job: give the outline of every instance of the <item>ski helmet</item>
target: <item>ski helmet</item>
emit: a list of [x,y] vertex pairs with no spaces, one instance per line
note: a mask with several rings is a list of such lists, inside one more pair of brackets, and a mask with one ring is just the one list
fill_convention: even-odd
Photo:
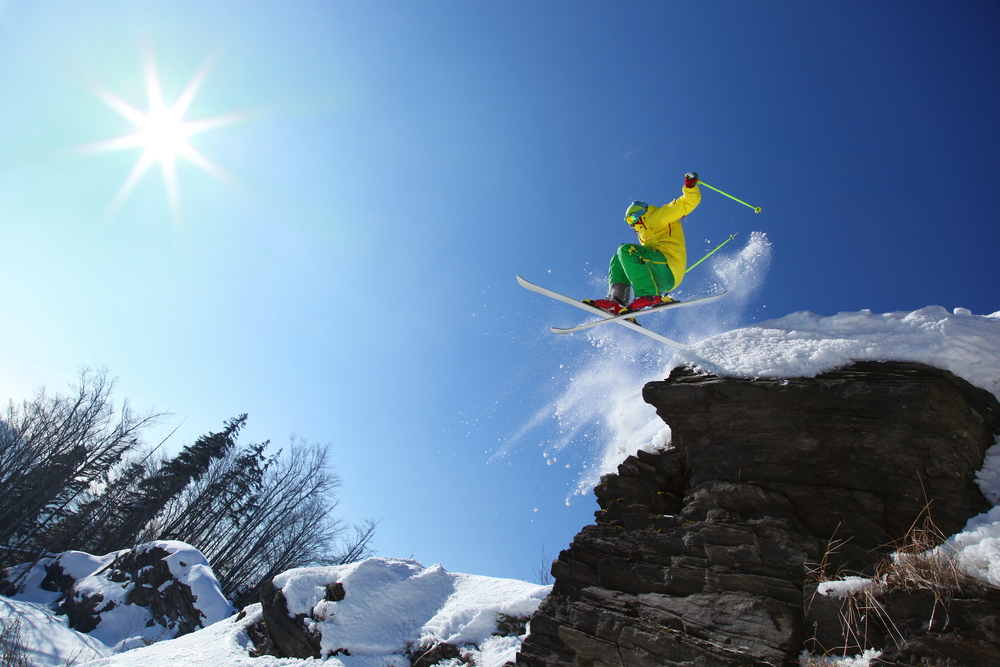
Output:
[[629,225],[633,225],[637,223],[641,217],[645,215],[649,205],[642,201],[636,200],[626,209],[625,220]]

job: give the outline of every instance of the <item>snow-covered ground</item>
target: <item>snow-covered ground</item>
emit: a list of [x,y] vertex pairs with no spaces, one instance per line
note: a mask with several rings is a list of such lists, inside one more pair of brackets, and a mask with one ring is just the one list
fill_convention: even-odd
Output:
[[[495,626],[495,612],[526,615],[536,608],[549,588],[518,581],[449,573],[438,565],[426,568],[410,560],[372,559],[343,567],[334,574],[349,593],[342,602],[324,602],[324,583],[331,577],[330,568],[298,569],[281,575],[278,583],[288,589],[290,612],[312,614],[323,631],[324,650],[351,645],[351,656],[330,657],[325,664],[347,667],[401,667],[408,664],[402,653],[406,646],[431,639],[476,645],[472,656],[479,667],[499,667],[512,658],[521,640],[510,637],[489,637]],[[960,307],[951,311],[934,305],[909,313],[873,314],[867,310],[824,317],[806,311],[709,337],[672,357],[665,370],[688,364],[719,375],[742,377],[809,377],[859,361],[913,361],[949,370],[1000,398],[1000,312],[980,317]],[[233,616],[190,635],[117,654],[123,637],[101,636],[102,642],[70,630],[44,608],[45,600],[0,600],[4,614],[20,613],[29,645],[36,646],[35,658],[38,665],[63,665],[68,657],[100,657],[89,665],[138,665],[149,667],[259,665],[263,667],[300,664],[297,660],[248,657],[251,647],[245,628],[260,619],[260,605],[249,606],[243,619]],[[667,446],[670,431],[644,409],[634,387],[606,392],[597,366],[590,377],[579,377],[580,386],[594,385],[614,397],[611,404],[618,422],[612,447],[604,458],[601,472],[610,471],[635,449]],[[964,531],[950,538],[947,547],[971,575],[1000,586],[1000,507],[969,521]],[[995,504],[1000,498],[1000,444],[990,449],[978,480],[985,496]],[[865,654],[851,664],[865,665],[872,654]],[[585,403],[586,394],[573,400]]]
[[[446,642],[457,646],[474,645],[472,657],[477,665],[499,667],[513,658],[521,640],[513,637],[491,637],[497,629],[497,611],[510,616],[531,615],[552,588],[520,581],[451,573],[438,565],[426,568],[416,561],[379,558],[372,558],[361,562],[332,568],[300,568],[275,577],[275,585],[285,592],[290,615],[306,614],[315,619],[322,634],[323,655],[343,647],[350,649],[350,657],[337,658],[347,667],[409,666],[401,655],[408,645]],[[326,583],[341,582],[347,595],[339,602],[325,601]]]
[[[59,592],[46,590],[41,585],[46,576],[46,566],[53,564],[56,559],[46,557],[28,569],[19,585],[20,593],[10,598],[0,597],[0,618],[20,618],[23,643],[34,651],[33,661],[38,665],[63,666],[114,654],[175,636],[176,632],[157,624],[147,609],[126,602],[132,583],[115,583],[103,575],[126,550],[101,556],[72,551],[61,553],[57,562],[63,573],[75,579],[77,595],[102,596],[100,622],[90,633],[84,634],[68,627],[66,615],[54,615],[52,607],[63,595]],[[203,614],[203,624],[209,625],[231,616],[235,611],[222,594],[219,584],[207,562],[201,553],[185,543],[173,541],[155,541],[141,546],[136,550],[147,552],[156,547],[169,554],[164,559],[174,579],[190,588],[196,599],[195,607]],[[12,580],[20,576],[19,567],[13,568],[9,575]]]
[[[426,567],[415,561],[387,558],[371,558],[351,565],[295,569],[279,575],[274,583],[285,592],[290,614],[305,614],[314,619],[313,629],[321,632],[324,655],[345,648],[350,653],[327,658],[323,663],[332,667],[409,667],[406,650],[420,645],[444,642],[466,647],[467,656],[481,667],[499,667],[512,660],[524,637],[494,636],[498,629],[497,612],[511,616],[530,616],[552,588],[515,580],[451,573],[438,565]],[[241,615],[229,615],[194,633],[149,645],[126,646],[104,635],[105,643],[66,627],[65,617],[54,617],[41,602],[0,598],[4,615],[20,614],[24,644],[32,649],[32,660],[38,665],[67,665],[157,667],[233,667],[252,664],[262,667],[301,665],[302,659],[250,658],[253,646],[246,630],[262,619],[260,603],[248,606]],[[327,583],[341,582],[346,595],[337,603],[325,600]],[[38,598],[55,595],[30,586]],[[135,631],[122,627],[124,636]]]
[[0,621],[7,623],[17,623],[21,643],[26,649],[33,665],[54,667],[77,664],[112,654],[112,649],[98,640],[68,627],[66,616],[58,616],[44,605],[22,601],[0,596]]

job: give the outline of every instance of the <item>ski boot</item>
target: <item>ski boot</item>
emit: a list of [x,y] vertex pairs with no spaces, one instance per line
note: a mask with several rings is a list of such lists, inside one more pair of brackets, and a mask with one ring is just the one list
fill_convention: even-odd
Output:
[[673,298],[668,296],[662,297],[657,294],[652,295],[638,297],[634,300],[626,307],[620,311],[620,314],[637,311],[662,305],[673,302]]
[[582,302],[600,309],[613,315],[618,315],[627,304],[630,290],[630,285],[627,283],[615,283],[610,286],[609,294],[603,299],[584,299]]
[[609,299],[585,299],[581,302],[600,309],[613,315],[617,315],[624,306],[616,301]]

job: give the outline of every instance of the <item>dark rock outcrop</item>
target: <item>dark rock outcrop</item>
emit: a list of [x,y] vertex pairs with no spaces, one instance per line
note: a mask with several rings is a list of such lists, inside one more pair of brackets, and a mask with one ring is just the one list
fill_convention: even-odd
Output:
[[1000,422],[1000,405],[992,395],[945,371],[913,363],[864,363],[814,377],[784,380],[733,380],[695,374],[691,369],[677,369],[667,381],[647,384],[643,396],[672,428],[675,444],[686,453],[694,487],[708,481],[751,483],[785,495],[812,534],[828,539],[835,532],[852,538],[845,551],[862,555],[904,535],[930,499],[937,526],[948,535],[961,529],[968,518],[990,509],[973,481]]
[[[309,631],[305,623],[306,615],[300,614],[294,618],[290,617],[286,599],[281,589],[274,586],[273,579],[263,582],[260,598],[262,606],[263,619],[260,630],[262,634],[276,650],[270,654],[280,657],[307,658],[321,658],[321,637],[318,633]],[[343,587],[339,587],[340,600],[343,599]],[[264,652],[262,644],[258,642],[258,652]]]
[[59,556],[44,564],[46,575],[41,584],[42,589],[65,594],[56,607],[56,613],[66,615],[69,627],[85,633],[93,631],[101,621],[101,614],[112,610],[119,604],[132,604],[147,609],[151,615],[149,626],[156,624],[174,632],[174,637],[186,634],[203,627],[205,616],[196,605],[197,599],[188,585],[178,580],[171,572],[167,560],[171,553],[158,546],[143,545],[121,552],[109,566],[93,575],[114,582],[127,591],[123,601],[105,600],[102,594],[83,589],[73,577],[65,573]]
[[[832,573],[845,569],[866,575],[929,507],[938,529],[950,535],[989,507],[973,480],[1000,426],[1000,405],[992,395],[945,371],[910,363],[861,363],[811,379],[749,380],[722,378],[677,368],[666,381],[649,383],[642,394],[671,428],[674,449],[656,455],[638,451],[595,489],[601,510],[553,564],[554,588],[534,616],[517,660],[519,667],[667,667],[685,665],[792,665],[817,630],[806,621],[806,598],[815,589],[808,583],[822,562]],[[1000,659],[1000,647],[989,620],[968,621],[966,632],[929,629],[924,618],[902,643],[955,646],[966,640],[984,655]]]
[[461,652],[459,648],[449,643],[439,642],[420,647],[413,651],[409,656],[411,667],[432,667],[451,660],[459,659],[461,656]]
[[[275,585],[273,580],[267,580],[262,584],[260,598],[262,609],[262,621],[256,626],[251,634],[258,655],[272,655],[278,657],[303,658],[318,658],[332,655],[351,655],[347,648],[338,648],[329,652],[327,656],[321,656],[322,634],[316,627],[316,619],[301,613],[291,617],[283,590]],[[346,590],[342,582],[331,582],[326,585],[324,599],[331,602],[338,602],[346,599]]]
[[176,637],[202,628],[205,616],[195,605],[197,601],[189,586],[177,580],[171,572],[167,560],[169,552],[159,546],[143,550],[130,550],[115,562],[108,577],[112,581],[131,586],[124,603],[144,607],[150,611],[153,617],[149,625],[156,624],[176,631]]

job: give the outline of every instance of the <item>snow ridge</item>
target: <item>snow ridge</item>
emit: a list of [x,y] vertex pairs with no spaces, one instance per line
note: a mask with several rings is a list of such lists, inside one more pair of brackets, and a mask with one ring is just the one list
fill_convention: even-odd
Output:
[[975,316],[966,308],[956,308],[952,314],[941,306],[929,306],[916,311],[873,314],[869,309],[824,317],[808,311],[802,311],[774,320],[716,335],[674,355],[667,370],[688,365],[716,375],[747,378],[760,377],[780,378],[811,377],[860,361],[902,361],[917,362],[950,371],[1000,398],[1000,312],[985,316]]

